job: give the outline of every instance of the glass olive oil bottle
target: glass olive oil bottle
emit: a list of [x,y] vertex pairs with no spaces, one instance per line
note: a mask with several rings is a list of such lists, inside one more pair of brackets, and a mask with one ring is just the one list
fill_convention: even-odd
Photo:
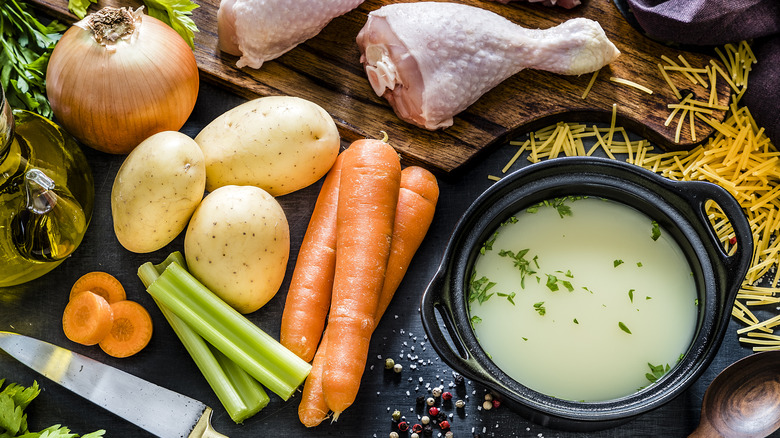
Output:
[[52,121],[29,111],[11,109],[2,92],[0,94],[0,184],[0,287],[17,285],[37,278],[52,270],[73,253],[81,242],[91,218],[94,204],[94,185],[91,170],[81,149],[73,138]]

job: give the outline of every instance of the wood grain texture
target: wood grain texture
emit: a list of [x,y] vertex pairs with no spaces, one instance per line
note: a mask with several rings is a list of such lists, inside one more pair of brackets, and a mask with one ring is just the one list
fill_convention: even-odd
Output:
[[[397,118],[387,102],[374,94],[363,72],[355,37],[365,23],[367,13],[393,1],[387,0],[367,0],[359,8],[333,20],[320,34],[258,70],[235,68],[236,57],[221,53],[217,46],[217,13],[219,0],[195,0],[200,6],[192,15],[200,31],[195,36],[195,54],[203,80],[218,84],[248,99],[272,95],[293,95],[313,101],[327,110],[336,121],[343,139],[349,141],[367,137],[381,138],[381,131],[387,132],[391,142],[401,154],[404,164],[419,164],[439,173],[455,173],[484,151],[527,131],[557,121],[605,122],[610,120],[613,102],[617,104],[618,122],[667,150],[690,149],[713,132],[713,127],[695,118],[695,131],[698,142],[692,141],[688,123],[683,125],[679,144],[674,142],[676,122],[664,127],[669,111],[666,105],[678,102],[657,68],[662,53],[675,60],[682,53],[693,67],[705,67],[712,58],[703,54],[679,51],[648,39],[630,25],[610,0],[584,0],[582,5],[570,10],[520,2],[507,5],[477,0],[458,1],[492,10],[523,26],[531,28],[548,28],[574,17],[582,16],[597,20],[622,53],[617,60],[603,69],[586,100],[581,97],[592,75],[566,76],[530,70],[521,71],[489,92],[456,118],[453,127],[432,132],[410,125]],[[64,23],[73,23],[76,18],[67,11],[67,0],[29,0],[33,4]],[[700,85],[694,85],[677,74],[674,81],[684,93],[691,92],[700,100],[708,100],[710,90]],[[651,95],[627,86],[610,82],[610,76],[628,79],[646,86],[655,92]],[[139,0],[100,0],[90,11],[106,5],[119,6],[140,5]],[[730,90],[724,80],[717,81],[718,104],[727,105]],[[716,111],[714,118],[722,119],[725,115],[723,111]]]

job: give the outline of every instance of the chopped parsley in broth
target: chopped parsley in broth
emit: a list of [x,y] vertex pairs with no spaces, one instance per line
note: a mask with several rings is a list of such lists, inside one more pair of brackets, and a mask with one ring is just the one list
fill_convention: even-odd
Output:
[[651,218],[623,204],[598,198],[566,197],[542,202],[517,213],[499,225],[482,246],[471,273],[468,297],[471,325],[482,347],[496,365],[519,382],[542,393],[569,400],[600,401],[622,397],[648,385],[648,376],[654,377],[650,384],[670,370],[665,366],[647,369],[650,363],[674,364],[693,339],[698,309],[689,304],[697,299],[695,280],[687,260],[676,242]]

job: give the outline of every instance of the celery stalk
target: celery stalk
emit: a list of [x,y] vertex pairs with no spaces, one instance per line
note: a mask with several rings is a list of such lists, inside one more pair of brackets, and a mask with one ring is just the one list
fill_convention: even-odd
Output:
[[311,368],[310,364],[301,359],[213,293],[177,263],[172,263],[147,288],[148,292],[208,342],[261,383],[264,387],[287,400],[305,380]]
[[[192,358],[233,421],[239,424],[254,415],[266,406],[270,400],[268,396],[259,383],[231,361],[207,344],[205,340],[201,337],[165,306],[155,300],[161,311],[189,353]],[[151,284],[167,266],[173,263],[186,264],[180,252],[174,252],[162,263],[156,266],[148,262],[139,268],[138,275],[146,287]]]

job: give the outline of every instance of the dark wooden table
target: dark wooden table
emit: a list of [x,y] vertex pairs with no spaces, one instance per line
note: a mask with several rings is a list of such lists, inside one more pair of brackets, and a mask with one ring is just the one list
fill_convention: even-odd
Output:
[[[160,262],[170,251],[183,249],[181,236],[167,247],[151,254],[133,254],[121,247],[113,233],[110,211],[110,192],[114,177],[124,158],[86,150],[95,177],[96,207],[87,235],[75,254],[58,268],[38,280],[17,287],[0,289],[0,330],[9,330],[39,338],[71,349],[173,390],[200,400],[216,409],[213,424],[217,430],[232,437],[310,437],[333,436],[356,437],[387,437],[393,429],[392,412],[398,409],[412,425],[423,411],[417,405],[417,396],[430,394],[429,388],[442,385],[467,403],[464,410],[445,405],[455,437],[471,437],[473,433],[486,437],[575,437],[579,436],[612,437],[638,436],[683,437],[693,431],[698,422],[702,397],[707,386],[717,373],[734,361],[749,354],[750,349],[738,345],[736,331],[739,326],[733,322],[714,362],[699,380],[677,399],[620,427],[588,434],[555,431],[531,423],[504,407],[487,411],[480,408],[485,388],[468,380],[461,386],[448,387],[455,381],[453,372],[437,355],[427,342],[419,314],[419,300],[424,289],[437,269],[447,241],[458,219],[477,196],[492,184],[486,175],[497,174],[515,150],[507,145],[496,148],[457,178],[440,178],[441,197],[432,227],[372,340],[368,362],[357,401],[341,417],[337,423],[326,423],[308,430],[297,419],[297,399],[284,402],[274,395],[268,407],[240,426],[232,422],[136,276],[136,270],[144,261]],[[123,359],[111,359],[98,348],[79,346],[67,340],[62,332],[60,318],[68,297],[69,288],[79,276],[94,269],[110,272],[123,282],[130,298],[139,301],[149,309],[156,325],[151,344],[136,356]],[[109,437],[146,437],[147,433],[41,377],[5,354],[0,352],[0,378],[28,386],[36,379],[44,390],[28,409],[30,425],[36,430],[59,422],[80,435],[104,427]],[[316,185],[279,198],[290,223],[292,241],[291,257],[285,282],[276,297],[248,318],[278,339],[280,319],[291,272],[320,185]],[[244,99],[204,83],[196,108],[182,132],[193,136],[216,116],[240,103]],[[386,356],[403,365],[403,371],[398,374],[383,368]],[[433,437],[445,435],[436,429]]]

